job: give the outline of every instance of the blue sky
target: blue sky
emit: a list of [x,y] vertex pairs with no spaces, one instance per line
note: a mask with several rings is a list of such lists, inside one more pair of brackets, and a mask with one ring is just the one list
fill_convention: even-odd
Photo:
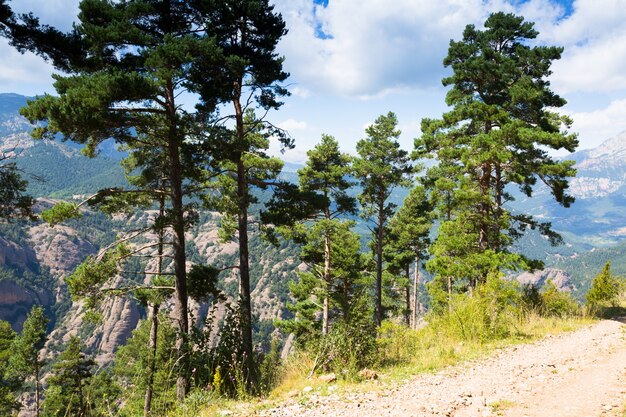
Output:
[[[298,162],[304,160],[306,151],[318,142],[322,133],[334,134],[346,152],[354,152],[355,143],[364,136],[364,128],[379,115],[391,111],[397,113],[403,134],[400,142],[408,151],[419,132],[420,120],[424,117],[438,117],[446,110],[444,99],[446,90],[441,86],[441,80],[448,72],[442,65],[450,39],[459,39],[465,25],[472,23],[480,27],[490,12],[501,11],[517,13],[535,22],[540,34],[536,43],[566,47],[562,59],[553,65],[552,89],[569,101],[562,111],[572,116],[583,149],[593,147],[626,129],[626,0],[395,0],[391,2],[380,0],[275,0],[274,4],[287,23],[290,32],[279,44],[279,52],[285,56],[285,66],[291,76],[288,82],[292,96],[286,99],[282,109],[269,116],[273,122],[287,129],[296,140],[296,148],[283,156],[288,160]],[[51,67],[32,54],[21,55],[11,49],[4,40],[0,40],[0,49],[4,58],[0,63],[0,92],[13,92],[29,95],[52,92]],[[32,11],[45,23],[69,29],[78,9],[78,0],[12,0],[11,5],[20,12]]]

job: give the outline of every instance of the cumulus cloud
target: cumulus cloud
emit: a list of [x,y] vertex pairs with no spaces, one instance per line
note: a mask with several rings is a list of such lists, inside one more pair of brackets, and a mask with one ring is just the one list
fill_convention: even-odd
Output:
[[463,1],[455,0],[424,2],[417,3],[412,0],[397,0],[392,4],[375,0],[357,0],[329,1],[328,6],[313,5],[310,0],[278,0],[275,8],[282,13],[290,30],[280,45],[281,52],[287,57],[286,66],[296,80],[305,84],[307,88],[317,91],[337,93],[350,96],[376,96],[388,91],[437,85],[445,72],[441,63],[446,53],[450,38],[458,38],[466,23],[483,20],[487,13],[482,1],[478,0]]
[[15,1],[8,3],[16,14],[27,13],[33,12],[34,15],[39,18],[41,23],[53,26],[63,30],[67,30],[71,29],[73,23],[77,18],[79,10],[79,0],[21,0]]
[[303,130],[307,129],[308,125],[305,121],[300,121],[293,119],[288,119],[286,120],[281,122],[276,125],[280,128],[289,132]]
[[553,65],[554,73],[552,80],[555,88],[564,93],[581,91],[586,92],[613,91],[626,88],[626,24],[626,8],[623,0],[576,0],[573,5],[574,10],[572,14],[553,25],[542,25],[543,38],[555,44],[563,45],[565,49],[562,59]]
[[588,112],[575,112],[570,115],[574,121],[572,130],[579,133],[579,138],[581,143],[580,148],[585,149],[597,146],[601,142],[613,136],[618,132],[626,131],[626,99],[612,101],[606,108]]
[[521,2],[501,0],[446,0],[434,1],[396,0],[391,4],[377,0],[330,0],[326,6],[318,5],[309,0],[276,0],[276,9],[282,13],[290,30],[280,45],[281,52],[287,57],[286,65],[292,76],[308,90],[364,98],[376,98],[401,91],[429,88],[438,85],[447,72],[442,65],[450,39],[460,39],[464,26],[471,23],[480,27],[490,12],[501,11],[516,13],[535,23],[540,33],[537,43],[566,46],[563,58],[553,65],[554,73],[551,80],[559,91],[565,93],[577,91],[605,91],[626,88],[626,24],[626,10],[623,0],[574,0],[570,13],[555,0],[530,0]]
[[459,39],[466,24],[481,25],[489,14],[496,11],[510,12],[524,15],[529,20],[536,21],[539,28],[553,26],[565,13],[563,7],[548,0],[531,0],[524,2],[509,2],[505,0],[444,0],[434,1],[396,0],[392,4],[376,0],[330,0],[326,6],[315,5],[309,0],[276,0],[276,9],[282,13],[290,30],[280,45],[281,52],[287,57],[286,66],[296,80],[312,90],[368,99],[404,91],[428,88],[439,86],[447,71],[441,63],[446,55],[450,39]]
[[13,92],[31,96],[53,91],[52,84],[53,80],[51,76],[53,72],[52,66],[41,58],[31,53],[20,54],[16,49],[9,45],[6,39],[0,39],[0,54],[3,58],[0,61],[0,91],[5,92]]

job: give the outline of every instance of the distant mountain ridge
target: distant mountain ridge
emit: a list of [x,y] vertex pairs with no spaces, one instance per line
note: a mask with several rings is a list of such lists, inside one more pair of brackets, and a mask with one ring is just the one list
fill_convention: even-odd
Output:
[[99,149],[100,153],[96,158],[90,159],[80,153],[81,146],[72,142],[59,140],[34,140],[30,135],[33,126],[19,114],[19,109],[27,104],[28,97],[6,92],[0,95],[0,152],[10,157],[23,172],[23,177],[29,181],[29,193],[36,197],[54,197],[59,198],[91,193],[96,189],[108,186],[123,186],[127,184],[124,174],[119,164],[119,160],[123,154],[118,152],[112,140],[104,143]]

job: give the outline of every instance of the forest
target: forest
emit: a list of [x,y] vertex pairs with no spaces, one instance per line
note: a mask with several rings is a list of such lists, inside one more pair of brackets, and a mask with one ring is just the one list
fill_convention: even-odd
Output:
[[[17,166],[8,159],[0,160],[0,227],[19,236],[13,225],[39,218],[53,226],[89,216],[102,229],[99,252],[90,256],[65,280],[73,301],[84,307],[83,335],[88,333],[102,320],[101,305],[112,298],[134,298],[146,314],[110,363],[97,363],[78,335],[54,342],[60,354],[41,355],[53,323],[42,307],[33,307],[19,334],[0,321],[0,415],[13,415],[26,408],[38,416],[193,416],[224,399],[252,400],[288,386],[296,359],[309,375],[330,374],[350,382],[371,378],[372,370],[417,361],[427,370],[430,355],[445,362],[455,356],[452,346],[462,341],[472,346],[523,335],[524,325],[536,321],[612,315],[617,310],[624,283],[610,271],[610,260],[599,270],[583,303],[549,282],[542,288],[511,281],[513,272],[542,270],[543,263],[515,249],[515,243],[527,233],[538,233],[555,246],[563,241],[550,223],[510,208],[516,194],[530,198],[539,186],[547,188],[553,201],[566,208],[575,203],[567,188],[575,174],[574,161],[552,157],[552,150],[574,152],[579,144],[570,118],[558,112],[567,101],[552,90],[547,78],[564,49],[557,46],[532,46],[538,30],[523,17],[501,12],[491,14],[480,28],[467,24],[461,39],[451,40],[443,66],[451,71],[444,80],[448,110],[438,118],[424,118],[412,151],[401,149],[399,121],[393,112],[384,112],[366,128],[353,153],[341,152],[340,141],[328,133],[322,136],[293,180],[282,177],[283,161],[268,151],[274,141],[285,150],[295,146],[290,133],[267,121],[268,112],[278,112],[289,93],[286,73],[276,47],[289,28],[268,0],[129,0],[125,1],[81,0],[78,21],[69,33],[40,23],[36,16],[15,14],[5,0],[0,2],[1,33],[20,52],[33,52],[54,66],[55,94],[35,97],[19,111],[33,126],[33,140],[65,140],[81,146],[83,155],[95,157],[102,142],[113,139],[121,152],[125,181],[105,170],[82,201],[57,200],[54,206],[38,212]],[[284,257],[298,258],[298,276],[280,296],[291,313],[287,319],[259,323],[251,295],[260,266],[254,250],[270,253],[271,247]],[[217,225],[219,233],[212,245],[233,245],[232,255],[216,264],[200,263],[189,232],[204,222]],[[113,237],[107,222],[126,216],[142,219]],[[275,256],[271,274],[280,275],[288,266]],[[207,305],[207,317],[193,316],[193,305]],[[409,190],[401,205],[390,197],[399,189]],[[237,282],[225,281],[226,274],[235,274]],[[130,270],[143,271],[140,277],[125,274]],[[15,276],[13,281],[29,281],[27,276]]]

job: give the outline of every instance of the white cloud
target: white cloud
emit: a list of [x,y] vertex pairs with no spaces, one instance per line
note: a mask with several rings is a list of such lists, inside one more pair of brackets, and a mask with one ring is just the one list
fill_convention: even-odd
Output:
[[401,91],[429,88],[441,85],[441,80],[448,72],[441,63],[446,55],[450,39],[460,39],[466,24],[482,25],[488,15],[496,10],[524,15],[529,21],[535,21],[540,31],[547,30],[553,38],[561,39],[564,35],[557,35],[554,29],[555,23],[564,13],[564,9],[550,0],[532,0],[514,5],[505,0],[442,0],[436,1],[396,0],[391,4],[378,0],[329,0],[327,7],[312,5],[311,0],[276,0],[276,8],[286,20],[289,32],[280,45],[281,52],[287,58],[285,63],[293,78],[311,90],[367,99],[375,99]]
[[623,0],[575,0],[574,11],[571,16],[554,25],[542,25],[544,38],[553,44],[565,46],[563,57],[553,65],[554,73],[552,79],[556,90],[565,93],[578,91],[587,92],[595,92],[602,91],[609,92],[626,88],[626,23],[626,5]]
[[51,77],[53,70],[52,66],[41,58],[31,53],[20,54],[16,49],[9,45],[5,39],[0,39],[0,56],[2,56],[2,60],[0,60],[0,92],[12,92],[32,96],[46,92],[52,92],[52,86],[53,80]]
[[296,86],[297,87],[290,88],[289,90],[292,95],[303,99],[308,99],[306,98],[310,97],[311,93],[310,91],[304,88]]
[[33,12],[36,17],[40,18],[40,22],[63,30],[67,30],[71,29],[73,23],[77,18],[79,10],[79,0],[14,0],[9,3],[11,9],[17,14]]
[[[418,2],[410,0],[396,0],[391,7],[387,2],[375,0],[356,0],[330,1],[327,7],[313,6],[309,0],[279,0],[276,9],[282,13],[289,29],[289,33],[280,44],[281,53],[287,57],[285,64],[294,78],[312,90],[354,96],[375,96],[400,89],[437,85],[445,72],[441,63],[446,53],[449,40],[460,36],[462,29],[468,22],[483,21],[487,11],[480,0],[463,1],[457,0]],[[319,35],[320,30],[330,38],[322,39]]]
[[621,132],[626,131],[626,99],[612,101],[606,108],[588,112],[577,112],[570,114],[574,122],[572,130],[579,133],[580,149],[585,149],[595,147],[607,139],[612,137]]
[[304,121],[300,121],[293,119],[288,119],[286,120],[281,122],[276,125],[280,128],[289,132],[305,130],[308,128],[308,124]]

